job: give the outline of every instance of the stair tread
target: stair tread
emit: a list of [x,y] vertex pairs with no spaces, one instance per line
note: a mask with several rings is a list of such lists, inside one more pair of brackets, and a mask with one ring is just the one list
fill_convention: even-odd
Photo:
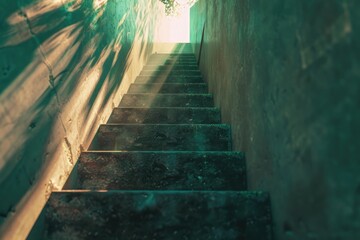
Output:
[[189,66],[189,65],[182,66],[176,65],[156,65],[158,66],[151,65],[147,65],[145,66],[144,66],[143,70],[148,70],[146,71],[153,70],[151,71],[158,70],[156,71],[165,70],[165,71],[172,70],[178,71],[183,70],[189,70],[193,71],[197,70],[198,72],[198,66],[196,65]]
[[176,77],[177,76],[200,76],[201,78],[201,72],[197,70],[142,70],[139,75],[140,76],[156,76],[160,77],[164,76],[168,77],[172,76]]
[[70,189],[114,189],[163,190],[167,189],[172,190],[242,190],[246,189],[246,180],[244,156],[242,153],[220,152],[213,152],[209,153],[205,152],[83,152],[76,167],[76,178]]
[[186,63],[184,62],[178,62],[172,61],[174,62],[168,61],[158,61],[158,63],[154,61],[155,62],[149,62],[144,66],[154,67],[159,66],[168,67],[172,66],[177,67],[185,67],[189,66],[192,67],[196,67],[198,68],[197,62],[194,61]]
[[196,59],[195,55],[193,54],[154,54],[150,56],[149,59],[186,59],[190,58],[192,59]]
[[166,96],[170,97],[173,96],[177,97],[178,96],[202,96],[211,97],[214,95],[207,93],[127,93],[123,95],[144,95],[161,96]]
[[121,107],[214,107],[213,99],[211,94],[186,94],[182,93],[172,94],[160,93],[156,94],[152,93],[129,93],[124,95],[119,105]]
[[128,93],[166,93],[171,94],[169,93],[175,94],[179,93],[188,94],[203,94],[208,93],[207,85],[204,83],[134,83],[130,85],[130,86]]
[[148,61],[146,65],[149,66],[155,66],[162,65],[167,66],[171,65],[188,66],[198,66],[198,63],[196,61],[192,61],[176,60],[154,60],[152,61]]
[[165,72],[174,73],[192,73],[201,74],[201,73],[198,69],[194,70],[184,69],[157,69],[153,70],[142,70],[143,73],[157,72],[161,72],[161,73]]
[[132,85],[163,85],[161,86],[165,85],[165,86],[167,85],[172,86],[172,85],[176,86],[177,85],[182,86],[180,85],[193,86],[207,86],[207,84],[205,83],[132,83]]
[[144,123],[157,123],[164,124],[168,123],[177,124],[181,123],[188,124],[203,124],[220,123],[220,113],[219,109],[215,108],[204,108],[182,107],[149,107],[145,108],[139,107],[134,108],[128,107],[122,107],[120,108],[115,108],[109,118],[108,123],[135,123],[139,124]]
[[161,109],[166,110],[166,109],[183,110],[191,110],[195,111],[200,110],[210,110],[219,111],[219,108],[213,107],[175,107],[177,106],[173,107],[122,107],[118,106],[120,107],[115,107],[114,110],[117,109],[149,109]]
[[202,77],[200,76],[138,76],[135,81],[135,83],[203,83],[204,81]]
[[135,150],[164,150],[175,150],[184,151],[188,150],[197,151],[203,150],[208,151],[227,150],[231,150],[230,130],[229,126],[224,124],[107,124],[105,125],[101,125],[89,149],[90,150],[126,150],[130,151]]
[[[179,128],[183,127],[183,128],[187,127],[192,128],[198,128],[203,126],[207,128],[212,127],[214,127],[223,129],[227,129],[229,128],[226,124],[226,127],[224,126],[220,123],[208,123],[204,124],[200,123],[175,123],[177,124],[171,123],[142,123],[144,124],[135,123],[129,122],[131,123],[109,123],[103,124],[99,127],[135,127],[135,128],[140,126],[141,127],[147,128],[152,127],[157,128],[166,127]],[[117,131],[110,131],[115,133]],[[103,131],[103,130],[104,129],[100,130]]]
[[159,240],[172,239],[184,239],[184,235],[189,239],[211,240],[216,239],[245,239],[249,240],[268,239],[271,233],[269,225],[270,219],[268,204],[269,198],[267,193],[257,192],[211,191],[103,191],[95,192],[86,190],[82,191],[54,191],[46,206],[47,211],[43,214],[47,217],[45,224],[52,226],[46,233],[46,238],[69,239],[70,233],[78,239],[155,239]]

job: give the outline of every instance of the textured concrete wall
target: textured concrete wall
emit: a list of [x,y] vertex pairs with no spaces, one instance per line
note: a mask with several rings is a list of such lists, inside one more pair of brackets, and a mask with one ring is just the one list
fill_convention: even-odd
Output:
[[157,0],[38,0],[23,0],[11,1],[0,1],[0,189],[0,239],[23,239],[32,225],[51,190],[61,188],[82,150],[86,149],[99,124],[105,122],[112,108],[118,104],[123,94],[138,74],[152,50],[154,30],[156,24],[158,7]]
[[[360,142],[359,138],[360,126],[360,0],[315,0],[311,1],[249,0],[229,0],[223,1],[201,0],[192,8],[191,17],[192,41],[198,55],[201,43],[200,68],[215,96],[216,105],[221,107],[223,120],[232,125],[233,141],[234,149],[246,151],[249,188],[267,190],[271,193],[275,227],[275,234],[278,239],[312,240],[317,239],[336,239],[349,240],[360,239],[360,163],[359,156]],[[201,41],[204,23],[205,27],[203,42]]]

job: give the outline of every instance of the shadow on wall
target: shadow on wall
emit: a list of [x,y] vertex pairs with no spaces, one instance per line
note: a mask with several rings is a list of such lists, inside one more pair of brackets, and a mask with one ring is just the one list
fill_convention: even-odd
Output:
[[[53,189],[61,188],[77,159],[82,149],[88,147],[88,142],[101,122],[105,122],[113,106],[117,105],[123,93],[133,79],[140,71],[143,63],[152,51],[152,44],[147,41],[152,38],[153,17],[149,12],[153,10],[153,1],[144,1],[140,0],[124,1],[90,0],[62,1],[41,0],[43,1],[20,1],[16,3],[0,3],[0,8],[8,11],[1,13],[0,34],[0,195],[0,225],[18,210],[14,208],[20,200],[27,196],[38,180],[47,174],[51,180],[47,184],[48,194]],[[60,173],[49,172],[49,166],[56,163],[57,167],[52,167]]]
[[360,216],[359,212],[360,166],[358,158],[360,123],[360,57],[359,53],[360,39],[360,2],[356,0],[272,1],[259,1],[237,0],[219,1],[215,4],[205,0],[200,0],[191,10],[191,41],[198,54],[202,44],[201,57],[199,67],[209,86],[210,92],[214,94],[215,105],[220,107],[223,121],[231,124],[234,150],[246,151],[248,184],[250,190],[268,190],[271,195],[275,235],[277,239],[307,240],[322,239],[360,239]]

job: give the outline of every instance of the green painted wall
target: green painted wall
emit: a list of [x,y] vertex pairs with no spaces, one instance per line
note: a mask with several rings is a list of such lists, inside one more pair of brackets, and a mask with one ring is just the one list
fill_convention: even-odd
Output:
[[51,190],[61,188],[77,159],[81,150],[86,149],[99,124],[105,122],[113,107],[117,105],[130,84],[138,74],[153,49],[152,41],[156,24],[158,8],[157,0],[58,0],[10,0],[0,2],[0,224],[0,238],[9,239],[16,236],[20,239],[24,238],[34,222]]
[[[345,239],[349,240],[360,239],[360,163],[358,153],[360,146],[359,134],[360,130],[360,2],[356,0],[316,0],[312,1],[248,0],[229,0],[225,1],[201,0],[191,9],[191,41],[200,60],[200,68],[209,85],[211,91],[215,96],[216,105],[221,107],[223,121],[232,125],[234,149],[246,151],[249,188],[265,190],[271,192],[275,235],[277,239],[311,240],[316,239]],[[201,41],[204,23],[205,27],[203,42]]]

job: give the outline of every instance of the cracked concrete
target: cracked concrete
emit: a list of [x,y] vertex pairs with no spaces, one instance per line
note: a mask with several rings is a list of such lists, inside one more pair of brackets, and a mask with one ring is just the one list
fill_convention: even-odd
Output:
[[38,45],[38,49],[42,57],[43,64],[46,66],[49,72],[49,82],[51,87],[54,88],[54,80],[53,71],[51,66],[48,62],[47,58],[44,52],[42,45],[36,35],[33,31],[32,28],[31,23],[24,9],[25,8],[20,7],[20,10],[18,14],[23,17],[27,25],[29,31],[32,37],[37,44]]
[[[50,0],[24,1],[8,1],[0,1],[0,9],[7,9],[0,12],[0,78],[2,82],[0,89],[0,214],[0,238],[8,239],[16,235],[20,240],[25,238],[52,189],[61,189],[77,159],[81,151],[87,148],[92,137],[100,124],[106,121],[114,105],[118,105],[123,95],[140,71],[152,51],[152,42],[156,18],[154,13],[159,7],[155,0],[105,1],[93,11],[93,1],[54,1]],[[90,74],[94,70],[97,74]]]

